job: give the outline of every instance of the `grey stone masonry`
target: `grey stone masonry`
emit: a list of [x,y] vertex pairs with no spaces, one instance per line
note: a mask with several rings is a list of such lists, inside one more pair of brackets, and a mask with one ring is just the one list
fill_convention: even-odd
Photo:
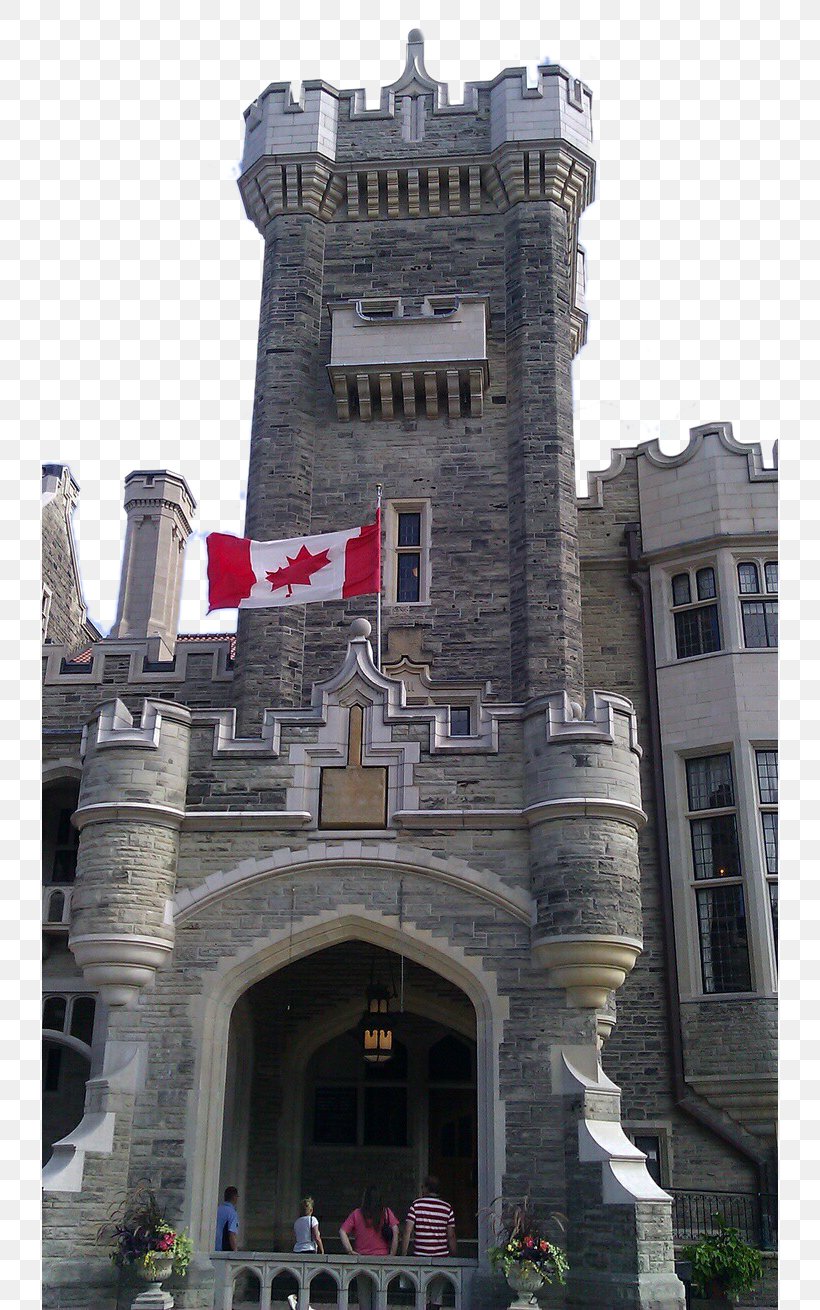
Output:
[[187,778],[190,713],[186,708],[161,701],[146,701],[139,727],[119,700],[101,705],[86,732],[83,777],[74,822],[81,831],[76,881],[72,901],[72,924],[69,944],[89,983],[100,986],[103,998],[113,1005],[129,1004],[172,948],[174,937],[171,902],[175,886],[179,831],[184,813]]
[[[353,526],[372,517],[376,482],[384,483],[386,498],[431,505],[430,598],[401,607],[391,600],[387,558],[385,637],[394,625],[421,628],[422,650],[437,661],[437,676],[457,674],[448,665],[469,646],[485,665],[480,674],[516,702],[563,686],[580,693],[583,684],[572,443],[570,360],[583,335],[576,298],[577,221],[592,195],[593,163],[582,150],[591,138],[589,92],[554,66],[541,69],[537,88],[528,88],[521,70],[509,70],[493,83],[470,89],[464,107],[448,106],[445,90],[426,73],[419,33],[409,41],[407,67],[375,113],[365,110],[358,95],[311,83],[299,105],[279,86],[270,87],[248,111],[241,191],[266,245],[246,535],[266,539]],[[404,315],[418,313],[426,297],[441,295],[485,298],[488,309],[488,385],[482,411],[462,418],[453,397],[428,395],[423,418],[411,407],[394,414],[392,398],[374,422],[368,413],[339,420],[326,370],[331,354],[330,305],[369,296],[402,298]],[[365,598],[340,617],[338,607],[276,610],[240,616],[237,662],[239,722],[249,732],[267,705],[298,705],[306,696],[305,664],[320,678],[329,674],[335,623],[372,608]],[[478,586],[465,586],[465,568],[474,570],[479,555]],[[457,494],[459,516],[443,511]]]
[[[323,223],[306,213],[274,218],[266,232],[255,396],[245,533],[257,541],[285,538],[307,532],[311,524],[311,499],[315,442],[314,396],[319,383],[318,348],[325,233]],[[236,681],[240,723],[251,724],[265,704],[299,705],[303,688],[304,607],[289,607],[242,614],[239,626]]]
[[43,598],[42,641],[65,646],[68,652],[74,652],[98,634],[87,618],[72,528],[72,517],[80,489],[67,467],[58,464],[43,465],[42,494],[42,580]]
[[190,534],[195,502],[184,478],[167,470],[137,470],[128,475],[125,482],[125,503],[128,519],[117,614],[111,636],[126,638],[158,638],[165,658],[173,657],[179,611],[185,542]]
[[583,683],[572,420],[570,302],[567,214],[557,205],[525,203],[512,207],[505,220],[506,256],[509,451],[510,525],[511,622],[515,633],[512,674],[515,700],[523,700],[561,685],[579,692]]

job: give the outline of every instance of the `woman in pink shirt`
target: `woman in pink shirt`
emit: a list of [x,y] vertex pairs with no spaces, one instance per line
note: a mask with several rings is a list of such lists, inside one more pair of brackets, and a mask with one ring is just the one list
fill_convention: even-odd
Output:
[[[371,1256],[392,1256],[397,1253],[399,1222],[393,1211],[385,1205],[377,1188],[368,1185],[364,1193],[360,1207],[356,1209],[346,1218],[339,1231],[340,1240],[345,1251],[350,1255]],[[360,1310],[369,1310],[372,1305],[373,1283],[368,1279],[360,1277],[357,1281]]]

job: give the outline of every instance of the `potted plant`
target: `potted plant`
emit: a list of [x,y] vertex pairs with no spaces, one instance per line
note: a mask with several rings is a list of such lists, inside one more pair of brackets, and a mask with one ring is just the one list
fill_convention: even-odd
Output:
[[519,1295],[511,1304],[511,1309],[537,1304],[535,1293],[546,1284],[556,1282],[564,1284],[568,1268],[568,1262],[564,1250],[547,1238],[530,1205],[528,1194],[522,1202],[513,1207],[497,1226],[497,1243],[488,1249],[488,1256],[492,1267],[503,1270],[510,1288]]
[[169,1224],[151,1188],[143,1182],[129,1192],[99,1231],[98,1240],[104,1238],[114,1245],[111,1258],[116,1267],[129,1269],[136,1277],[151,1285],[133,1301],[132,1310],[138,1310],[142,1305],[163,1306],[168,1310],[174,1305],[171,1295],[161,1290],[161,1283],[173,1274],[181,1276],[186,1273],[192,1254],[192,1242],[186,1233],[176,1230]]
[[763,1275],[763,1267],[760,1252],[743,1240],[737,1229],[730,1226],[718,1215],[713,1215],[716,1230],[684,1248],[682,1256],[692,1264],[692,1285],[699,1296],[724,1304],[736,1301],[740,1295],[750,1291]]

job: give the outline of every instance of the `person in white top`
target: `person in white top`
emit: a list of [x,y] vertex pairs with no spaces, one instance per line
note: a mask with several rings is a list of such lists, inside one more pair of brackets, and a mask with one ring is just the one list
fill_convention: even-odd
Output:
[[306,1253],[315,1252],[324,1255],[324,1249],[317,1219],[314,1214],[314,1202],[312,1196],[302,1198],[300,1215],[293,1224],[295,1239],[294,1251]]

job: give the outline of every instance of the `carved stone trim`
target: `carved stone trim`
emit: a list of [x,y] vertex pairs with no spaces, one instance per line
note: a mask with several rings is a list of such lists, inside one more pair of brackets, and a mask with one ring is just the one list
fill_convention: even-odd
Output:
[[643,943],[638,939],[605,935],[577,934],[534,939],[532,950],[534,962],[547,969],[549,986],[566,988],[568,1005],[597,1009],[605,1007],[609,993],[621,986],[643,948]]
[[173,947],[173,941],[149,936],[91,933],[69,938],[69,946],[89,985],[98,989],[103,1000],[111,1006],[129,1006],[134,1003],[140,990],[151,981],[156,971],[168,957]]

